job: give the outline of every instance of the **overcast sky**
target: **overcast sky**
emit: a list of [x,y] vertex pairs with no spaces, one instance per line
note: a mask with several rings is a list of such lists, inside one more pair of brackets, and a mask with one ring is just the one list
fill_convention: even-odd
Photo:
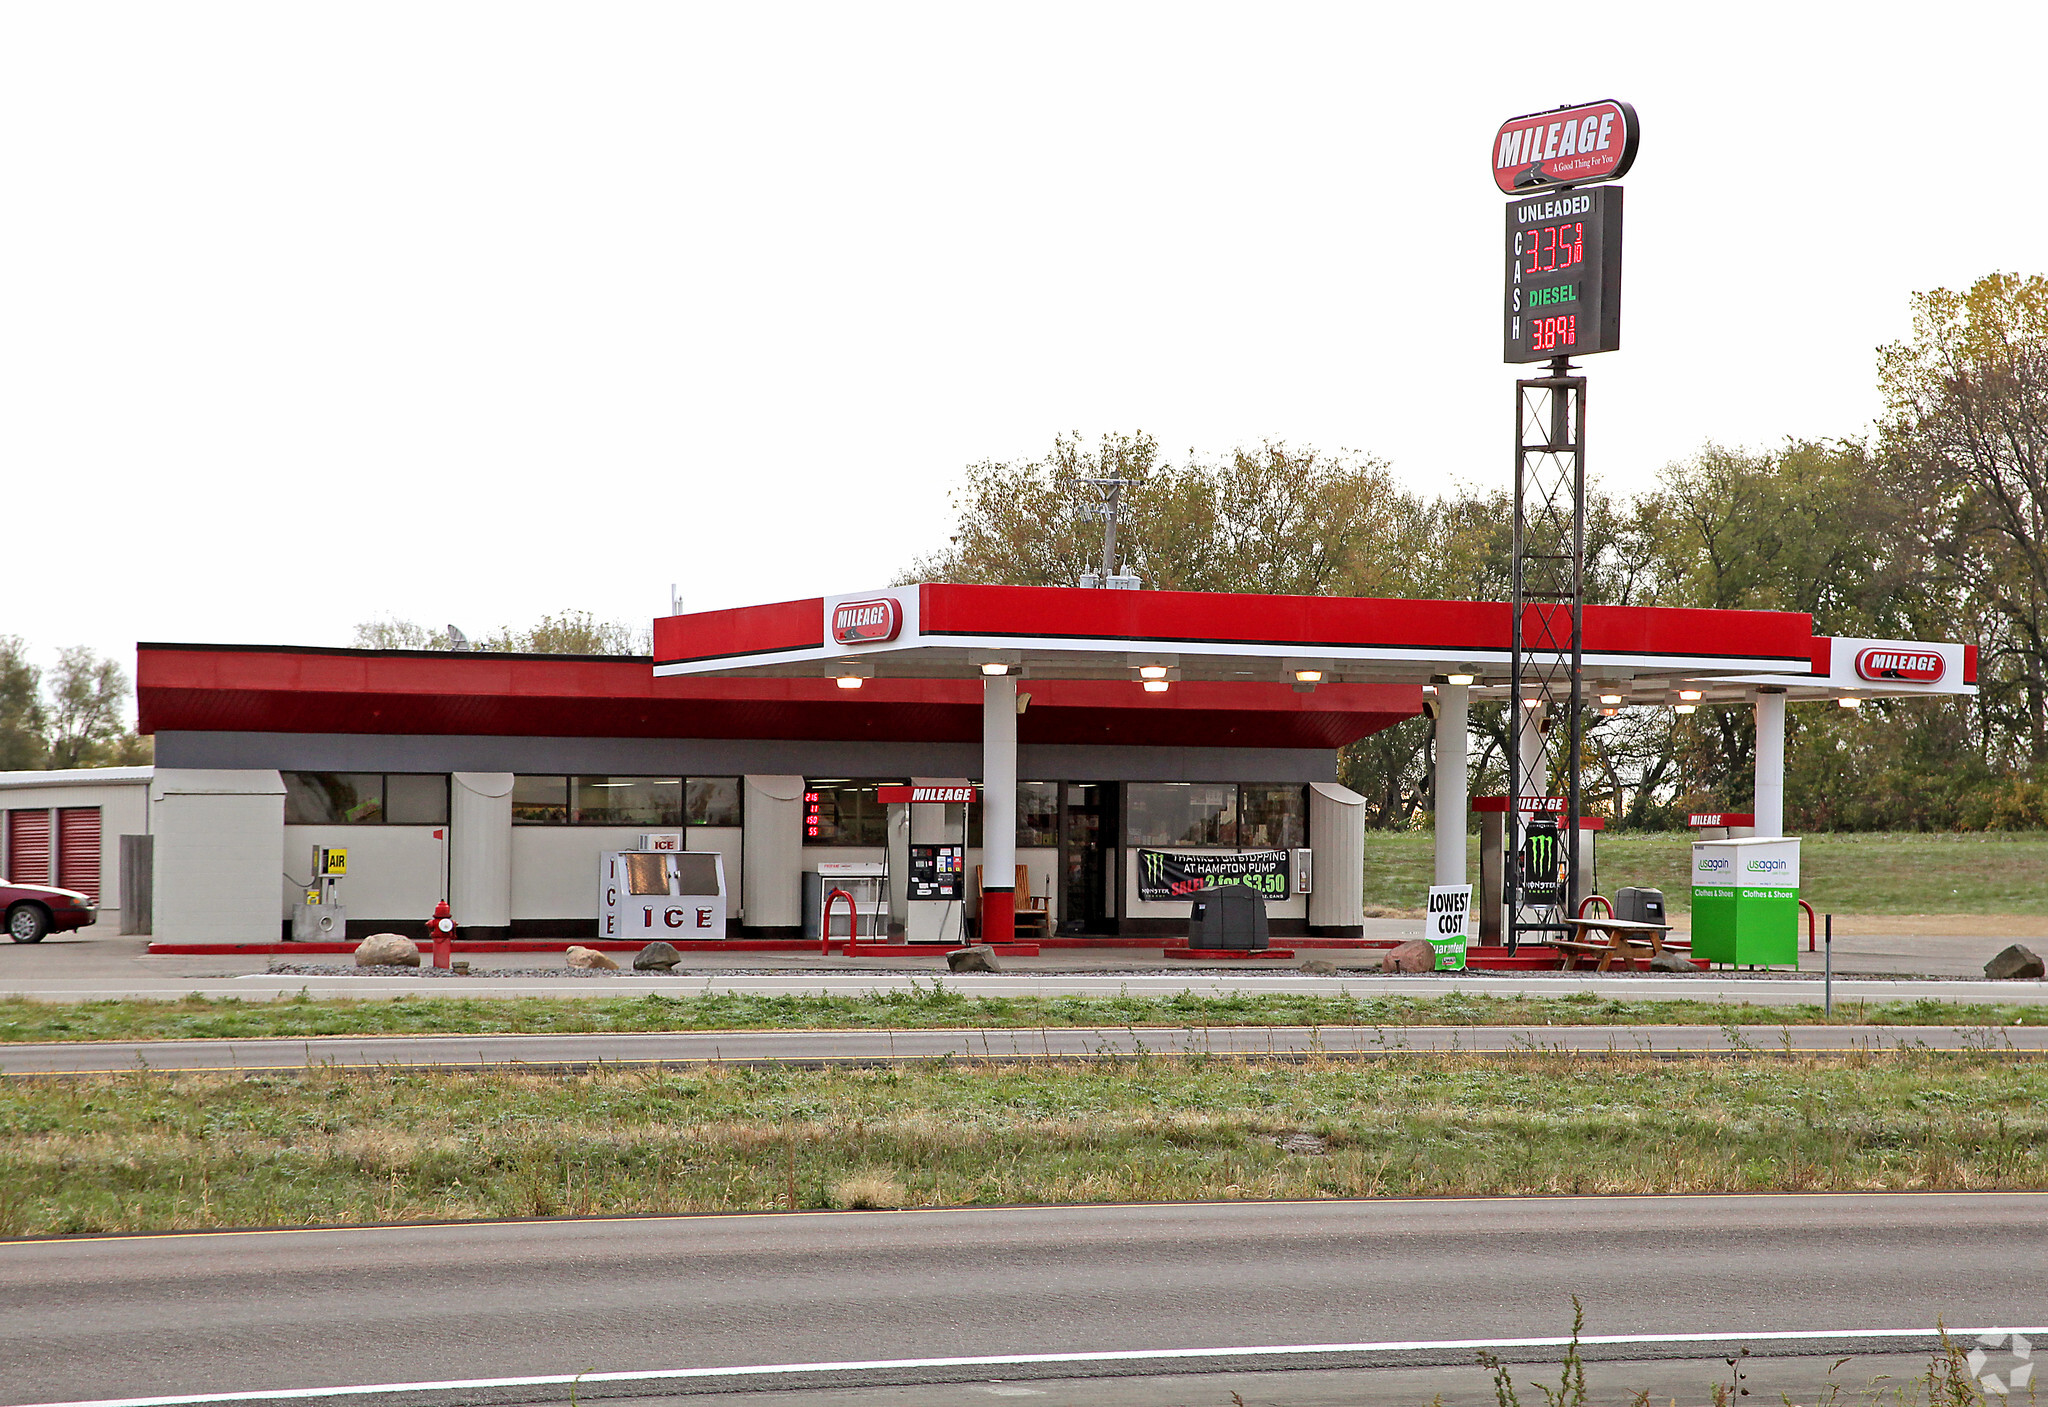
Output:
[[37,4],[1,8],[0,437],[9,530],[0,553],[0,632],[127,655],[137,639],[348,644],[353,623],[388,612],[480,633],[567,606],[644,624],[678,581],[690,609],[879,584],[947,535],[947,492],[970,461],[1040,455],[1059,431],[1147,430],[1178,454],[1273,439],[1380,454],[1415,485],[1503,481],[1511,469],[1510,369],[1499,361],[1501,197],[1490,184],[1488,138],[1507,116],[1596,97],[1632,101],[1645,133],[1628,189],[1623,351],[1590,360],[1590,465],[1611,487],[1632,488],[1709,438],[1737,446],[1860,432],[1875,413],[1874,348],[1909,333],[1909,295],[2000,270],[2048,272],[2041,3],[1669,5],[947,4]]

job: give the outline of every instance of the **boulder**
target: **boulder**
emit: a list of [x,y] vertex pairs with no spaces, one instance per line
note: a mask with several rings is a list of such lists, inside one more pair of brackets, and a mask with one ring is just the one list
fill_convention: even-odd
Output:
[[1385,953],[1382,960],[1383,971],[1397,973],[1422,973],[1434,971],[1436,966],[1436,955],[1434,947],[1426,940],[1411,940],[1402,943]]
[[401,935],[390,933],[382,933],[369,936],[358,945],[353,953],[356,966],[401,966],[418,967],[421,963],[420,949],[413,941]]
[[2013,944],[1994,956],[1984,967],[1985,977],[1993,979],[2041,979],[2044,975],[2044,963],[2041,957],[2023,945]]
[[1678,952],[1668,950],[1652,955],[1647,964],[1648,970],[1652,972],[1688,975],[1697,975],[1700,971],[1689,958]]
[[984,972],[993,973],[1001,970],[992,947],[985,944],[977,944],[950,951],[946,954],[949,968],[952,972]]
[[566,964],[572,968],[598,970],[619,970],[619,964],[609,956],[599,951],[578,945],[572,945],[565,951]]
[[1308,959],[1301,963],[1299,969],[1302,973],[1312,975],[1335,975],[1340,970],[1336,964],[1326,959]]
[[675,947],[666,941],[657,940],[649,943],[635,955],[632,966],[636,970],[670,972],[680,961],[681,955]]

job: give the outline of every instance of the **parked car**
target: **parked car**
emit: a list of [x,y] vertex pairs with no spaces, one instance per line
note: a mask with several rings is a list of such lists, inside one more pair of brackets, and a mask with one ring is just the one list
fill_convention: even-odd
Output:
[[4,911],[7,932],[15,943],[39,943],[48,933],[74,930],[93,924],[97,918],[95,902],[82,893],[48,886],[0,882],[0,911]]

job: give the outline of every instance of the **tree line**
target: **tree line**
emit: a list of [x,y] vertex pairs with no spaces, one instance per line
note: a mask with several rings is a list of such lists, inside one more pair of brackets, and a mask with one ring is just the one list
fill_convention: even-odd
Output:
[[[1712,444],[1662,469],[1641,493],[1589,489],[1588,600],[1608,604],[1770,609],[1810,613],[1818,634],[1965,641],[1980,649],[1978,697],[1871,702],[1858,711],[1802,704],[1788,711],[1786,822],[1800,829],[1991,829],[2048,827],[2048,360],[2048,279],[1993,273],[1964,290],[1915,295],[1911,336],[1877,352],[1883,416],[1855,434],[1746,451]],[[916,563],[903,580],[1071,585],[1099,559],[1100,528],[1076,520],[1072,507],[1095,499],[1085,478],[1127,479],[1119,556],[1152,589],[1507,600],[1512,532],[1511,490],[1466,483],[1431,494],[1405,487],[1381,458],[1270,442],[1217,455],[1168,455],[1149,434],[1057,437],[1045,457],[970,465],[954,494],[956,529],[945,547]],[[1754,726],[1748,708],[1704,706],[1692,716],[1641,707],[1587,720],[1585,786],[1590,806],[1633,828],[1676,827],[1688,810],[1748,810],[1753,796]],[[1431,727],[1417,718],[1347,748],[1340,775],[1369,799],[1379,826],[1419,824],[1430,811]],[[1503,790],[1503,707],[1475,706],[1474,792]]]
[[25,642],[18,636],[0,636],[0,771],[59,769],[146,764],[153,758],[152,740],[137,736],[127,723],[132,696],[128,674],[119,664],[81,645],[60,650],[55,667],[47,672],[31,661]]

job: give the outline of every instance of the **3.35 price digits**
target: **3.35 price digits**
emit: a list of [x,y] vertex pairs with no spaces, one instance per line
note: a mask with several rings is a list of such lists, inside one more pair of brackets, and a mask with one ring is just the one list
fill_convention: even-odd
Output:
[[1526,261],[1523,271],[1528,274],[1547,273],[1566,269],[1584,262],[1584,224],[1581,220],[1542,227],[1524,234],[1520,240]]
[[1544,350],[1567,349],[1575,345],[1577,341],[1576,314],[1530,319],[1531,350]]

